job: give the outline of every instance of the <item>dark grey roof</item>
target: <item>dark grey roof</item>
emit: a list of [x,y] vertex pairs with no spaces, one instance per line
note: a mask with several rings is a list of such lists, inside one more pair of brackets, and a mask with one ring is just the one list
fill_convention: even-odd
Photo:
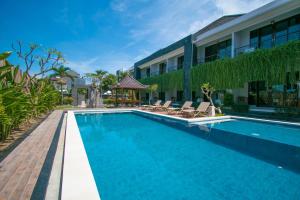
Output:
[[135,63],[134,66],[139,66],[154,59],[166,54],[172,51],[184,46],[186,43],[191,42],[191,35],[188,36],[166,47],[155,52],[149,56]]
[[209,24],[200,30],[195,33],[194,36],[195,37],[197,37],[199,35],[209,31],[219,26],[224,24],[237,18],[245,14],[237,14],[235,15],[229,15],[223,16]]

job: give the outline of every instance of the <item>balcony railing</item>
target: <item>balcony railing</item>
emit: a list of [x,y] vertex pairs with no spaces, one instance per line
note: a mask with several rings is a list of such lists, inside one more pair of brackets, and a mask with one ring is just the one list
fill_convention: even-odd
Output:
[[209,62],[220,59],[231,57],[231,52],[224,52],[226,53],[222,55],[220,54],[212,54],[214,55],[207,56],[203,58],[198,58],[198,61],[197,59],[198,64],[202,64],[208,62]]
[[162,75],[163,74],[168,73],[179,70],[177,65],[172,65],[174,66],[169,66],[167,69],[167,71],[165,71],[162,73],[159,71],[153,71],[149,73],[151,74],[146,74],[146,73],[141,75],[141,79],[146,78],[153,77],[158,75]]
[[252,52],[259,48],[270,48],[278,46],[286,43],[290,41],[296,40],[300,40],[300,31],[295,31],[297,32],[292,32],[287,34],[279,35],[277,35],[271,39],[261,40],[259,43],[257,42],[242,46],[235,49],[235,56],[239,55],[239,54]]

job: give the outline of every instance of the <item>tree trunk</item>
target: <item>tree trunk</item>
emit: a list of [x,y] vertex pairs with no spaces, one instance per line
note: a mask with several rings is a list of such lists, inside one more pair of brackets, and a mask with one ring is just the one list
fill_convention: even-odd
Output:
[[63,84],[61,84],[61,105],[63,105],[63,92],[62,87],[63,89]]
[[149,106],[151,104],[152,94],[152,92],[150,92],[149,101],[148,99],[149,102]]

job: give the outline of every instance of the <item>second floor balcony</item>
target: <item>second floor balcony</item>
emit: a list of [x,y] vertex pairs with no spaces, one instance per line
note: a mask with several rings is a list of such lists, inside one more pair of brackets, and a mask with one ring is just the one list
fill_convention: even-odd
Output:
[[235,56],[245,53],[247,53],[255,51],[256,49],[260,49],[271,48],[284,44],[288,42],[296,40],[300,40],[300,31],[294,31],[296,32],[291,32],[287,34],[285,34],[275,35],[269,38],[265,39],[259,39],[261,40],[251,42],[247,45],[241,46],[237,48],[235,48]]

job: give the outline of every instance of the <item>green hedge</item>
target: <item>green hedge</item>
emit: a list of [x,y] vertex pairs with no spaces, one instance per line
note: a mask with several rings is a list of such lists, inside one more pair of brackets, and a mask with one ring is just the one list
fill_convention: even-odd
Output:
[[243,104],[236,104],[232,105],[232,110],[236,112],[248,112],[249,110],[249,105]]
[[179,90],[183,90],[183,69],[167,73],[160,75],[155,76],[147,78],[141,79],[140,82],[146,85],[158,84],[158,91],[165,91],[175,89]]
[[224,106],[232,106],[234,103],[234,98],[233,94],[227,93],[225,93],[224,98]]
[[286,83],[286,73],[289,72],[294,75],[289,78],[293,81],[295,72],[300,70],[300,41],[295,41],[284,45],[269,49],[259,49],[251,53],[242,54],[234,58],[228,58],[206,63],[193,67],[191,71],[191,85],[193,90],[197,90],[201,84],[208,82],[217,89],[236,88],[242,88],[246,82],[253,81],[265,80],[269,85]]

